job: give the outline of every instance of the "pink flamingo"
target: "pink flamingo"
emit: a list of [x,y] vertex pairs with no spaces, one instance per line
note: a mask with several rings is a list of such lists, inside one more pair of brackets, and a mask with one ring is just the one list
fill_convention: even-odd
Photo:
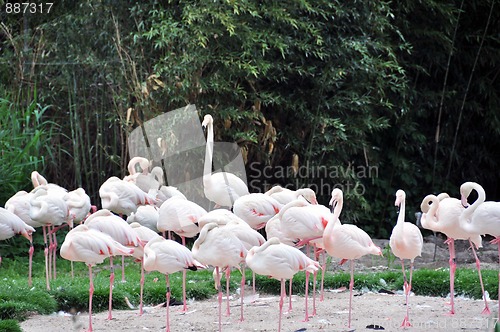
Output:
[[275,199],[281,204],[285,205],[297,199],[302,195],[309,203],[314,204],[318,204],[315,192],[309,188],[302,188],[295,190],[291,190],[287,188],[282,187],[278,185],[272,186],[272,188],[265,192],[265,194],[270,196]]
[[143,260],[144,252],[144,248],[147,243],[151,240],[159,236],[157,233],[147,227],[143,226],[137,222],[133,222],[129,224],[133,230],[137,233],[139,240],[139,244],[134,250],[133,257],[141,263],[140,293],[139,315],[142,316],[143,314],[143,293],[145,277],[144,274],[144,258]]
[[229,210],[222,208],[218,208],[220,209],[215,209],[210,211],[198,219],[198,225],[201,230],[206,224],[211,223],[215,223],[220,226],[224,226],[231,221],[244,222],[244,221]]
[[447,197],[447,195],[441,194],[439,198],[434,195],[427,195],[423,200],[421,204],[422,216],[421,223],[424,228],[443,233],[447,236],[446,244],[448,244],[450,255],[449,266],[450,264],[450,302],[451,308],[449,314],[455,315],[454,298],[454,283],[456,267],[456,260],[454,242],[456,240],[468,240],[475,258],[479,276],[483,297],[485,301],[485,307],[482,312],[484,314],[489,314],[490,311],[484,293],[484,286],[480,269],[480,262],[477,256],[475,247],[478,249],[482,247],[482,239],[480,233],[471,233],[463,227],[466,225],[460,222],[460,216],[465,209],[459,199]]
[[[123,219],[106,209],[102,209],[94,213],[87,218],[84,223],[88,227],[100,231],[112,237],[116,241],[124,246],[133,247],[137,247],[139,243],[139,237],[132,227]],[[113,258],[111,255],[110,260],[110,277],[109,300],[108,320],[112,320],[112,290],[115,276],[113,262]],[[123,260],[124,256],[122,254],[122,282],[125,281]]]
[[129,215],[133,212],[137,211],[139,205],[154,204],[154,198],[147,194],[134,184],[120,179],[116,177],[111,177],[102,184],[99,190],[99,195],[101,199],[101,204],[103,209],[106,209],[121,215]]
[[[45,226],[45,224],[34,221],[30,216],[30,212],[31,206],[30,202],[33,194],[25,191],[19,191],[14,195],[10,198],[9,198],[5,204],[5,208],[19,217],[23,221],[27,224],[34,228]],[[33,242],[34,241],[30,240],[29,257],[28,285],[31,287],[32,285],[32,265],[34,249]]]
[[[281,224],[281,228],[285,236],[301,240],[295,245],[300,246],[304,244],[308,245],[310,244],[320,248],[324,248],[323,241],[323,233],[326,224],[333,221],[333,216],[328,208],[324,206],[311,204],[301,197],[283,206],[278,214]],[[309,272],[306,271],[305,305],[306,306],[304,322],[309,320],[308,303],[308,294]],[[315,272],[313,287],[313,315],[316,315],[316,274]],[[309,246],[306,250],[309,251]]]
[[209,114],[205,115],[202,123],[202,127],[207,129],[207,136],[205,156],[203,178],[204,192],[207,199],[216,203],[216,207],[224,206],[229,207],[233,206],[234,202],[240,197],[249,194],[248,187],[244,181],[232,173],[226,172],[218,172],[212,173],[212,166],[214,142],[213,117]]
[[[401,327],[410,327],[408,299],[412,286],[412,277],[414,260],[417,256],[421,256],[421,253],[423,245],[423,237],[418,227],[414,224],[404,221],[405,217],[405,203],[406,195],[403,190],[398,190],[396,193],[396,197],[395,206],[399,206],[399,213],[397,223],[393,229],[390,239],[390,246],[395,256],[401,259],[401,263],[404,281],[404,289],[406,297],[406,315],[402,323]],[[410,259],[410,270],[409,285],[407,282],[404,263],[404,259]]]
[[[159,213],[157,227],[160,232],[172,231],[181,237],[182,245],[186,246],[186,237],[189,238],[195,237],[200,231],[198,224],[199,218],[207,213],[205,209],[193,202],[179,197],[172,197],[164,202],[159,209]],[[187,312],[186,285],[186,270],[183,270],[183,312]]]
[[154,205],[143,205],[138,207],[136,213],[132,212],[127,218],[127,223],[131,224],[135,222],[141,225],[146,227],[155,232],[158,232],[157,223],[158,225],[159,212],[159,208]]
[[87,331],[93,331],[92,322],[92,299],[94,290],[92,268],[95,264],[102,263],[105,258],[117,255],[129,255],[133,253],[133,249],[125,247],[113,239],[108,235],[99,231],[90,229],[86,225],[82,224],[74,228],[68,232],[60,250],[61,257],[71,261],[83,262],[88,265],[89,269],[89,327]]
[[274,237],[268,240],[260,246],[252,247],[248,252],[246,258],[246,264],[256,273],[272,277],[281,281],[281,287],[279,307],[279,317],[278,332],[281,332],[282,311],[285,293],[285,279],[292,279],[297,272],[305,270],[312,274],[320,268],[319,262],[313,260],[308,257],[298,249],[281,243],[278,238]]
[[175,241],[165,239],[161,236],[157,236],[149,241],[144,248],[144,269],[147,271],[158,271],[166,275],[166,321],[167,323],[165,331],[170,332],[169,316],[170,290],[169,274],[188,269],[195,271],[199,268],[204,268],[203,265],[195,260],[191,251],[184,246]]
[[239,197],[234,203],[233,208],[233,213],[242,219],[254,229],[259,229],[264,228],[269,219],[277,214],[282,206],[277,200],[268,195],[260,193],[253,193]]
[[[489,243],[498,244],[499,250],[499,264],[500,262],[500,202],[492,201],[485,201],[486,195],[482,186],[474,182],[465,182],[460,188],[462,205],[467,207],[460,216],[460,222],[466,230],[472,233],[487,234],[496,238]],[[472,205],[468,206],[467,200],[467,199],[473,189],[478,193],[478,198],[474,201]],[[486,305],[483,311],[484,314],[490,314],[483,291],[483,295]],[[477,260],[476,264],[479,272],[480,271],[479,260]],[[499,318],[500,316],[500,305],[499,307]],[[500,294],[500,286],[499,288],[499,296]],[[499,280],[499,287],[500,285],[500,278]]]
[[[264,237],[256,230],[250,227],[247,223],[243,221],[231,220],[225,226],[221,226],[232,233],[243,243],[244,247],[248,250],[255,246],[260,246],[266,241]],[[243,310],[244,298],[245,276],[245,263],[242,266],[242,277],[240,287],[240,298],[241,302],[240,311],[240,321],[244,321]],[[255,274],[252,270],[252,280],[253,294],[255,294]],[[227,298],[229,299],[229,274],[226,279],[227,287]],[[229,301],[227,303],[227,311],[229,314]]]
[[[55,192],[46,185],[42,185],[35,188],[32,192],[33,194],[30,200],[30,218],[37,222],[37,223],[44,224],[43,230],[45,243],[45,256],[46,284],[47,290],[50,290],[50,286],[49,281],[52,277],[52,265],[54,270],[53,278],[56,278],[56,258],[57,242],[55,232],[49,229],[53,226],[60,226],[66,223],[72,227],[72,221],[69,217],[67,205],[63,198],[57,191]],[[49,246],[47,246],[47,235],[49,238]]]
[[[32,233],[36,231],[34,228],[27,224],[19,217],[15,214],[5,209],[0,207],[0,240],[5,240],[10,238],[18,234],[20,234],[31,242],[32,242]],[[0,255],[0,265],[2,260]]]
[[73,225],[76,221],[76,223],[80,223],[86,219],[90,213],[91,209],[95,211],[95,206],[92,207],[90,197],[88,196],[83,188],[78,188],[69,192],[63,196],[69,211],[69,217],[71,218]]
[[332,191],[332,197],[330,203],[333,209],[334,222],[327,222],[323,236],[323,242],[327,253],[331,256],[342,259],[341,264],[350,259],[350,273],[351,277],[349,286],[350,292],[349,309],[348,328],[351,327],[352,299],[354,280],[354,266],[353,261],[365,255],[370,254],[383,256],[380,248],[376,246],[366,232],[354,225],[350,224],[341,224],[339,218],[343,204],[343,194],[340,189],[336,188]]
[[[192,248],[193,257],[206,266],[214,266],[216,271],[216,280],[218,292],[218,299],[219,327],[219,331],[222,331],[222,292],[220,280],[220,268],[226,268],[226,280],[229,280],[230,270],[231,267],[235,267],[241,272],[240,264],[245,261],[247,250],[244,245],[236,235],[229,228],[221,227],[215,223],[207,223],[201,230],[199,235]],[[230,314],[228,309],[227,315]]]

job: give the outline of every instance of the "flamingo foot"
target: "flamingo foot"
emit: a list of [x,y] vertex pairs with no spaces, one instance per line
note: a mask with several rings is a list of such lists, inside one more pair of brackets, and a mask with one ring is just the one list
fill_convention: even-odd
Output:
[[401,327],[410,327],[412,326],[409,320],[408,316],[405,316],[405,317],[401,325]]
[[491,312],[488,306],[485,306],[485,307],[481,313],[483,315],[488,315],[488,317],[491,313]]

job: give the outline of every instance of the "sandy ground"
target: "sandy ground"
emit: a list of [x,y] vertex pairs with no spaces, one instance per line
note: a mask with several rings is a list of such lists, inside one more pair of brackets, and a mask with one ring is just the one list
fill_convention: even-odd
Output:
[[[282,324],[282,331],[302,332],[307,331],[371,331],[375,330],[394,331],[402,331],[400,327],[406,311],[405,298],[401,289],[392,294],[378,294],[366,291],[354,291],[351,329],[347,328],[349,301],[349,291],[343,290],[326,290],[324,301],[316,300],[317,312],[305,323],[305,297],[292,296],[293,311],[283,315]],[[493,331],[498,311],[498,301],[489,301],[492,315],[481,315],[485,302],[455,296],[455,316],[446,315],[450,311],[449,298],[424,297],[412,294],[410,298],[410,321],[413,326],[409,331]],[[230,302],[231,316],[225,316],[226,304],[223,304],[222,331],[278,331],[279,297],[275,295],[259,294],[246,296],[244,307],[244,321],[240,323],[240,297],[234,293]],[[93,331],[165,331],[166,323],[166,307],[147,307],[143,316],[138,316],[138,310],[113,311],[113,320],[107,320],[107,312],[95,313],[93,317]],[[218,306],[217,297],[208,300],[191,302],[187,313],[180,313],[181,306],[170,307],[170,321],[171,331],[218,331]],[[49,331],[54,332],[85,331],[88,326],[88,313],[72,315],[60,313],[46,316],[35,315],[20,324],[25,332]],[[434,252],[434,243],[426,242],[422,255],[415,262],[416,267],[437,268],[448,267],[448,250],[439,240],[436,259],[432,259]],[[487,268],[497,269],[497,247],[484,243],[486,247],[481,250],[481,258]],[[385,269],[383,260],[377,261],[369,257],[356,262],[356,271],[373,272]],[[475,268],[472,256],[465,243],[457,251],[457,266]],[[330,269],[334,272],[347,269],[349,264],[341,266],[333,264]],[[312,298],[309,295],[309,315],[313,313]],[[387,240],[381,240],[377,244],[383,248]],[[284,311],[288,310],[288,302],[285,302]],[[245,290],[247,295],[251,292],[250,288]]]
[[[349,296],[348,290],[326,290],[324,299],[321,303],[317,298],[317,313],[305,323],[305,297],[292,296],[292,311],[283,315],[282,331],[371,331],[376,330],[401,331],[400,325],[405,314],[405,298],[401,291],[394,294],[382,294],[354,292],[351,329],[347,328]],[[485,302],[459,297],[455,299],[456,315],[447,315],[449,310],[448,299],[411,295],[410,300],[410,321],[413,326],[410,331],[493,331],[494,315],[480,315]],[[236,296],[230,300],[230,316],[225,315],[226,306],[223,302],[222,330],[227,332],[234,331],[278,331],[279,303],[279,296],[261,294],[254,296],[248,296],[244,305],[244,321],[240,322],[240,299]],[[165,331],[166,323],[166,307],[147,307],[143,316],[138,316],[138,310],[113,311],[113,320],[107,320],[107,312],[93,314],[93,323],[94,331]],[[218,331],[218,312],[217,297],[208,300],[190,303],[187,313],[181,313],[179,306],[170,307],[170,321],[171,331]],[[34,316],[20,324],[24,331],[29,332],[49,331],[53,332],[84,331],[88,324],[88,314],[82,313],[75,316],[59,314],[44,316]],[[497,301],[490,301],[490,308],[493,314],[498,311]],[[309,297],[309,313],[312,314],[312,298]],[[288,303],[285,302],[284,311],[288,311]]]

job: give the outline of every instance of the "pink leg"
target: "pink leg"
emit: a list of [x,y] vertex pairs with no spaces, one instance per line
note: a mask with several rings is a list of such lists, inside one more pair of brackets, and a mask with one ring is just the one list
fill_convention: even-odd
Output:
[[310,272],[306,271],[306,277],[305,294],[305,317],[303,321],[304,322],[305,322],[309,321],[308,306],[308,292],[309,276]]
[[30,242],[29,255],[29,269],[28,280],[28,284],[31,288],[32,284],[32,264],[34,249],[32,241]]
[[47,240],[47,227],[49,226],[42,226],[43,233],[44,239],[44,248],[45,264],[46,284],[47,291],[48,290],[50,290],[50,286],[49,281],[50,278],[49,273],[49,258],[48,256],[49,252]]
[[218,296],[218,300],[219,308],[218,306],[219,322],[219,332],[223,331],[222,330],[222,320],[221,316],[222,308],[222,292],[220,278],[221,278],[219,270],[219,267],[216,267],[217,282]]
[[142,316],[143,314],[143,293],[145,277],[144,274],[144,266],[143,268],[144,262],[145,261],[141,260],[141,270],[140,287],[140,298],[139,311],[139,315]]
[[292,282],[293,278],[292,277],[289,281],[289,312],[293,311],[292,310]]
[[171,293],[170,290],[169,276],[170,275],[166,274],[166,315],[166,332],[170,332],[169,319],[169,306]]
[[126,282],[125,277],[125,270],[124,265],[125,257],[123,254],[122,259],[122,276],[121,280],[122,282]]
[[475,259],[476,265],[476,269],[477,267],[481,288],[482,292],[482,296],[485,302],[485,306],[482,312],[483,315],[490,315],[491,312],[489,308],[485,294],[484,286],[482,277],[480,265],[480,261],[475,250],[474,245],[470,239],[469,238],[469,243],[471,247]]
[[401,325],[401,327],[410,327],[411,325],[409,321],[409,319],[408,312],[409,314],[408,305],[409,295],[411,288],[411,280],[412,270],[410,270],[410,285],[408,284],[403,260],[401,260],[401,264],[402,268],[404,283],[404,290],[406,298],[406,315]]
[[[185,269],[182,271],[183,277],[182,285],[183,289],[183,307],[181,311],[182,312],[187,312],[188,308],[187,308],[186,289],[186,275],[187,271]],[[185,237],[183,236],[181,237],[182,241],[182,243],[185,247]]]
[[322,273],[321,280],[320,297],[320,301],[323,301],[324,299],[324,280],[326,268],[327,258],[326,253],[323,249],[321,254],[322,258]]
[[281,330],[282,312],[284,300],[285,293],[285,280],[283,279],[281,279],[281,293],[279,305],[279,321],[278,332],[282,331]]
[[243,314],[244,308],[244,296],[245,278],[245,264],[243,264],[242,270],[242,274],[240,288],[240,305],[241,303],[240,310],[240,322],[243,322],[244,320],[244,312]]
[[348,324],[348,328],[352,327],[351,326],[351,322],[352,304],[353,290],[354,280],[354,276],[353,278],[354,272],[354,264],[352,259],[350,262],[351,277],[349,286],[350,292],[349,309]]
[[54,228],[52,235],[53,236],[52,249],[53,268],[53,278],[55,281],[56,277],[56,268],[57,250],[57,244],[56,231]]
[[317,276],[317,272],[316,270],[313,274],[313,308],[312,316],[315,316],[317,314],[316,311],[316,284]]
[[[489,243],[493,244],[497,244],[498,246],[499,264],[500,267],[500,236],[497,236],[497,237]],[[499,306],[498,311],[498,316],[496,317],[500,317],[500,269],[498,275],[499,280],[498,297]],[[495,326],[496,329],[497,327],[498,321],[496,321]]]
[[230,278],[230,266],[226,267],[226,298],[227,306],[226,315],[229,316],[230,316],[230,300],[229,302],[230,294],[229,286]]
[[109,296],[108,319],[107,317],[108,320],[112,320],[112,295],[113,285],[115,277],[114,269],[113,264],[113,258],[114,257],[110,256],[110,272],[111,270],[110,277]]
[[49,276],[49,280],[53,279],[52,278],[52,250],[53,246],[51,232],[50,234],[51,228],[51,226],[47,226],[47,235],[49,240],[48,253],[48,262]]
[[454,245],[454,239],[450,238],[449,238],[444,242],[448,244],[450,253],[449,265],[450,267],[450,301],[451,309],[449,313],[449,315],[453,315],[455,314],[454,301],[454,282],[456,266],[455,250]]
[[89,294],[89,326],[88,331],[91,332],[93,331],[92,324],[92,299],[94,291],[92,268],[90,264],[89,267],[89,277],[90,281]]
[[253,295],[255,295],[256,291],[255,282],[256,278],[255,276],[255,272],[252,271],[252,281]]

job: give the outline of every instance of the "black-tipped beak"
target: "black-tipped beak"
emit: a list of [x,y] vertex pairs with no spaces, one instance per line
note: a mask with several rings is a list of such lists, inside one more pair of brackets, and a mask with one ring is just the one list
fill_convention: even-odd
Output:
[[336,205],[337,205],[337,202],[335,201],[330,205],[330,209],[331,213],[333,213]]

